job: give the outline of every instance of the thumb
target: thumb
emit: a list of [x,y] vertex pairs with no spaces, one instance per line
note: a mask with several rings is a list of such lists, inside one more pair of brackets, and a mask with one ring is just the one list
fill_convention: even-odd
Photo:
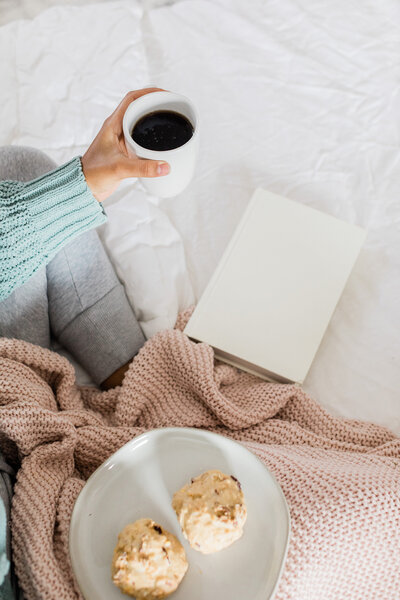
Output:
[[134,158],[127,158],[123,164],[123,173],[121,173],[123,177],[157,177],[167,175],[170,171],[170,167],[168,163],[164,161],[158,161],[136,157]]

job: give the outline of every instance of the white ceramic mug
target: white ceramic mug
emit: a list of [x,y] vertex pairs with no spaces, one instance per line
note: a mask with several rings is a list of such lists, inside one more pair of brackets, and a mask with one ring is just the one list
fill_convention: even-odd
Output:
[[[197,157],[198,145],[198,117],[197,112],[192,102],[184,96],[166,91],[147,93],[133,101],[128,107],[123,118],[123,130],[127,149],[130,154],[149,159],[167,161],[171,167],[168,175],[151,178],[141,178],[142,183],[151,194],[164,198],[175,196],[184,190],[192,178],[194,171]],[[194,131],[192,137],[183,145],[175,149],[163,151],[155,151],[142,147],[133,140],[131,134],[135,125],[142,116],[157,110],[171,110],[183,115],[191,122]]]

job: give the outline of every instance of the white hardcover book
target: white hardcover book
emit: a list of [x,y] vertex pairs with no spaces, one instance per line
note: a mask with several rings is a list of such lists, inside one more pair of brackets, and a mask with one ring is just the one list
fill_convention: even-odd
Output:
[[303,382],[310,367],[365,238],[365,230],[314,209],[261,189],[257,188],[244,214],[214,273],[185,329],[185,333],[194,340],[208,343],[214,348],[216,357],[223,361],[267,379],[288,382]]

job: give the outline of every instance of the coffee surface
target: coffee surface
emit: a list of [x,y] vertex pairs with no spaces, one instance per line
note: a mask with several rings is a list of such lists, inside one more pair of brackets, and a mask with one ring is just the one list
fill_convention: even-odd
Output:
[[185,144],[193,136],[193,127],[190,121],[181,114],[174,111],[160,110],[146,114],[134,126],[131,134],[134,141],[141,146],[147,149],[158,151],[165,151],[177,148]]

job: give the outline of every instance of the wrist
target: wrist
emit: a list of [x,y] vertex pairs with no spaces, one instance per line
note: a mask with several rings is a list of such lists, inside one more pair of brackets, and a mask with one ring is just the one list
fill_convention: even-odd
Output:
[[95,191],[93,187],[93,183],[91,177],[90,168],[88,165],[86,155],[84,155],[80,157],[80,161],[83,174],[87,185],[92,194],[97,201],[99,201],[97,197],[96,196]]

